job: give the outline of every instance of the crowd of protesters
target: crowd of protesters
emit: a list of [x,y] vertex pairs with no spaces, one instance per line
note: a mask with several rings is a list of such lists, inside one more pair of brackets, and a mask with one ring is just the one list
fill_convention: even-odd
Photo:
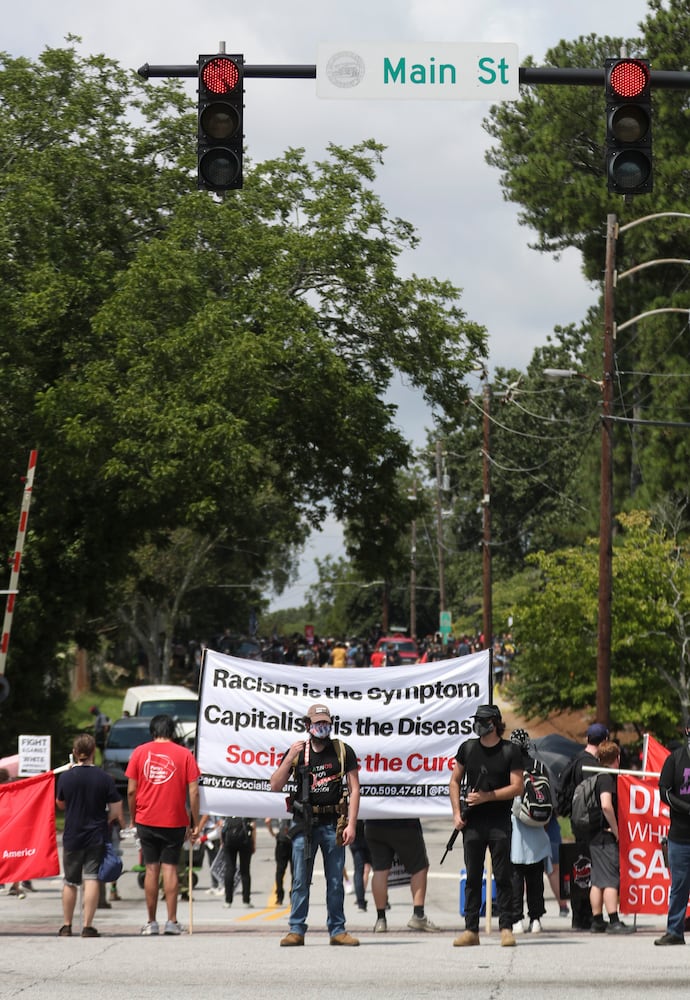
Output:
[[[228,629],[209,641],[191,642],[186,659],[181,658],[179,673],[186,673],[198,679],[203,649],[207,647],[213,650],[247,659],[258,659],[267,662],[304,666],[361,668],[384,665],[400,665],[395,656],[398,641],[409,644],[408,635],[400,633],[385,634],[379,629],[364,637],[322,637],[315,635],[308,640],[304,635],[294,634],[290,637],[276,636],[269,639],[230,639]],[[425,663],[478,653],[486,648],[483,634],[479,632],[445,639],[439,633],[427,635],[413,641],[417,651],[416,662]],[[492,642],[494,675],[499,685],[511,675],[517,651],[511,632],[493,636]],[[383,652],[383,662],[378,662],[377,651]],[[406,664],[415,663],[414,659],[403,657]],[[386,640],[382,647],[381,638]]]

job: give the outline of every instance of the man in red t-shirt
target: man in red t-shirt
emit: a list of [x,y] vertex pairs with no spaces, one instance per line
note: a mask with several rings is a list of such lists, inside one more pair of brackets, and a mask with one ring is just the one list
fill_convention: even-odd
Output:
[[371,655],[370,660],[370,666],[376,668],[383,667],[385,657],[383,651],[379,649],[374,651]]
[[136,827],[146,869],[144,886],[148,917],[142,935],[159,935],[159,927],[156,917],[159,883],[161,872],[167,909],[167,920],[163,933],[170,935],[180,934],[184,930],[177,921],[177,900],[179,888],[178,867],[182,846],[187,835],[194,841],[199,835],[199,798],[198,781],[200,771],[193,755],[185,748],[174,742],[175,722],[169,715],[162,714],[153,717],[150,724],[151,741],[136,748],[133,752],[126,770],[128,781],[128,800],[131,822]]

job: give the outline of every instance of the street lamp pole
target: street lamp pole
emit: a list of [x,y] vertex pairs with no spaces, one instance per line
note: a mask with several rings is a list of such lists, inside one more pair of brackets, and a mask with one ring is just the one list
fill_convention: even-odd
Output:
[[611,419],[613,403],[613,381],[615,314],[615,269],[617,226],[616,214],[608,214],[607,221],[604,295],[604,327],[601,434],[599,557],[596,711],[597,720],[609,727],[610,721],[612,625],[613,495],[613,423]]

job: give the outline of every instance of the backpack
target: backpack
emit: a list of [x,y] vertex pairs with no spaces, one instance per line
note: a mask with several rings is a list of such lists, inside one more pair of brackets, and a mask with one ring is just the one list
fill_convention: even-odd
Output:
[[589,843],[593,836],[602,829],[603,815],[596,786],[598,774],[592,774],[577,785],[572,799],[571,828],[576,840],[585,843]]
[[582,753],[580,753],[568,763],[560,775],[558,785],[556,800],[557,811],[560,816],[567,817],[571,815],[573,797],[575,790],[579,784],[577,779],[578,771],[578,765],[582,759]]
[[252,834],[250,823],[247,819],[239,817],[227,817],[223,823],[222,834],[222,838],[224,846],[239,848],[247,847],[251,842]]
[[513,814],[519,822],[532,827],[544,827],[550,820],[553,814],[553,804],[549,779],[545,771],[535,768],[536,769],[523,771],[524,792],[522,796],[514,799],[513,804]]

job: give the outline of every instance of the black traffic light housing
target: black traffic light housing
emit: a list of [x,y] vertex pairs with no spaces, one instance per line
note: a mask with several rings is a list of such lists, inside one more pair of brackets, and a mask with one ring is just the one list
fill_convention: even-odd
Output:
[[198,56],[198,188],[218,192],[242,188],[244,56],[220,54]]
[[648,60],[633,58],[610,58],[605,61],[606,128],[606,167],[608,191],[628,195],[652,192],[653,171],[652,166],[652,133],[651,74]]

